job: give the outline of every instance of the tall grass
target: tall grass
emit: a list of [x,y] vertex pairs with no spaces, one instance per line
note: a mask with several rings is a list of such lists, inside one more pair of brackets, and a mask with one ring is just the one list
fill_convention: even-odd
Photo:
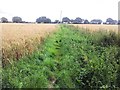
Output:
[[15,62],[11,65],[6,66],[3,70],[3,86],[4,88],[8,87],[13,88],[93,88],[91,89],[96,88],[96,89],[103,88],[120,88],[119,82],[120,83],[119,77],[120,79],[120,47],[118,42],[120,40],[115,33],[108,33],[100,32],[92,33],[87,30],[77,28],[73,26],[70,26],[62,25],[57,32],[56,32],[44,40],[44,42],[40,48],[36,51],[35,52],[20,59],[19,61]]

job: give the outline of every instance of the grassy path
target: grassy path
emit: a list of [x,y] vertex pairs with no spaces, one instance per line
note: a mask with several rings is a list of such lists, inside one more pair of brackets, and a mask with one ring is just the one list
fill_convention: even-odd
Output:
[[119,53],[120,48],[116,43],[112,44],[111,38],[108,44],[107,41],[105,45],[104,40],[102,33],[91,34],[82,30],[76,30],[79,29],[74,27],[68,26],[61,26],[59,30],[55,33],[47,38],[45,40],[41,48],[35,52],[30,56],[27,56],[23,58],[14,64],[6,67],[3,71],[3,87],[22,88],[74,88],[102,88],[115,87],[119,87],[119,74],[120,67],[119,63],[120,57],[120,51]]

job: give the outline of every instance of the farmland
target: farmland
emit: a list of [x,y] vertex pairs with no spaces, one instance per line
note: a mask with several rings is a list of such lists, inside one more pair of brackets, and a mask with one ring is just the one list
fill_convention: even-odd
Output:
[[[54,24],[2,24],[2,39],[3,61],[4,64],[9,63],[13,63],[9,60],[12,59],[17,60],[21,57],[27,54],[32,53],[36,48],[37,50],[37,45],[35,44],[41,44],[39,43],[43,41],[43,37],[44,38],[52,32],[56,30],[57,30],[58,25]],[[78,25],[75,24],[73,25],[81,28],[88,29],[91,31],[89,32],[97,31],[102,29],[103,30],[109,30],[107,31],[111,30],[115,32],[117,32],[118,28],[117,25],[96,25],[82,24]]]
[[18,59],[24,55],[25,55],[34,51],[38,43],[42,42],[43,38],[50,33],[56,30],[57,26],[58,25],[51,25],[47,24],[45,25],[41,24],[43,25],[29,24],[31,25],[27,24],[2,24],[2,42],[3,58],[3,62],[5,65],[8,61],[10,64],[10,59]]
[[[120,37],[116,32],[119,28],[116,26],[111,26],[83,25],[78,25],[76,28],[75,25],[59,25],[29,24],[31,25],[25,24],[4,24],[2,28],[2,37],[3,45],[2,43],[3,55],[3,64],[9,63],[3,69],[3,88],[17,88],[119,88],[120,84],[120,79],[119,81],[120,75]],[[18,57],[21,55],[22,53],[22,57]],[[94,31],[94,33],[90,33]]]
[[117,33],[118,29],[118,25],[103,25],[89,24],[80,24],[76,25],[78,24],[73,24],[73,25],[81,28],[88,29],[92,31],[94,31],[98,30],[96,31],[101,30],[105,30],[110,31],[108,30],[113,31]]

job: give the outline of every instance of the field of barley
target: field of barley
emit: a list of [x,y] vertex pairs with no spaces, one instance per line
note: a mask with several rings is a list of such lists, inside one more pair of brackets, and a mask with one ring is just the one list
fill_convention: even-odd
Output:
[[12,24],[7,24],[2,24],[2,62],[3,66],[2,79],[2,87],[5,88],[92,88],[90,89],[97,88],[99,89],[104,88],[120,88],[120,36],[118,33],[118,25],[87,25],[79,24],[81,25],[74,24],[76,25],[72,25],[46,24]]
[[96,31],[101,30],[107,30],[109,33],[109,31],[113,31],[117,33],[118,33],[118,25],[103,25],[89,24],[78,24],[80,25],[76,24],[73,24],[73,25],[81,28],[88,29],[92,32],[98,30]]
[[11,62],[10,59],[17,59],[17,60],[24,55],[29,54],[27,53],[31,53],[37,48],[37,44],[41,42],[42,42],[43,38],[44,38],[52,32],[56,31],[57,25],[51,24],[38,24],[40,25],[36,24],[14,24],[8,23],[10,24],[1,24],[2,28],[2,48],[3,60],[3,64],[6,64],[8,62],[10,63]]

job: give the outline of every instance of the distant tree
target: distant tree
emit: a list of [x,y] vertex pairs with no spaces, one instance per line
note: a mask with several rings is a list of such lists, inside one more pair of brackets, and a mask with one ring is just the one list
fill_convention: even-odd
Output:
[[107,20],[106,18],[106,22],[108,22],[112,23],[114,20],[112,18],[108,18]]
[[44,23],[51,23],[51,19],[47,18],[46,17],[46,22]]
[[72,23],[75,21],[72,19],[69,21]]
[[102,20],[100,19],[98,19],[98,24],[102,24]]
[[120,20],[118,20],[118,24],[120,25]]
[[36,19],[36,22],[39,23],[44,23],[44,22],[46,18],[47,17],[40,17]]
[[90,23],[93,24],[101,24],[102,22],[102,20],[100,19],[93,19],[93,21],[92,19]]
[[118,21],[116,20],[114,20],[114,24],[118,24]]
[[84,20],[84,24],[89,24],[89,21],[88,20]]
[[2,17],[1,20],[2,23],[8,23],[8,19],[4,17]]
[[119,22],[116,20],[111,19],[113,18],[108,18],[107,20],[106,18],[106,23],[109,24],[117,24]]
[[59,20],[55,20],[54,23],[60,23],[60,21]]
[[45,16],[41,17],[40,17],[36,19],[36,22],[39,23],[51,23],[51,20],[50,19],[45,17]]
[[103,24],[108,24],[105,22],[103,22]]
[[22,19],[23,18],[16,16],[12,18],[13,23],[22,23]]
[[78,24],[82,23],[83,20],[81,18],[77,17],[73,22],[74,24]]
[[63,17],[62,19],[62,23],[70,23],[70,19],[67,17]]

